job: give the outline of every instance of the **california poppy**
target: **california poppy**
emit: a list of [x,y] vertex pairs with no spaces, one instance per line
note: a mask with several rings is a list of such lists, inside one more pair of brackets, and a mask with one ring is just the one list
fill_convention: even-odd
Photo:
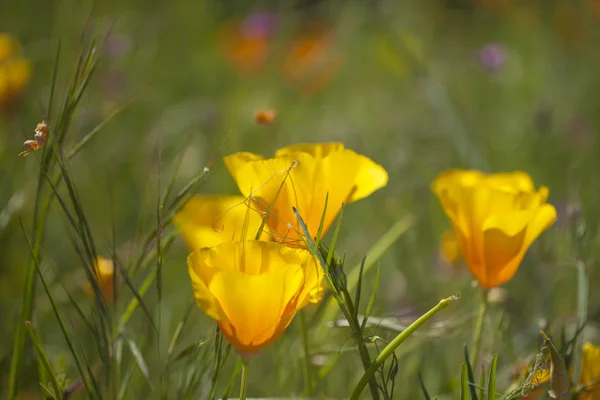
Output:
[[218,44],[220,53],[227,62],[238,72],[244,74],[255,74],[262,71],[268,57],[271,45],[271,38],[276,25],[276,18],[274,14],[266,13],[255,13],[242,20],[232,20],[227,22],[221,29],[218,34]]
[[197,304],[206,314],[217,322],[224,336],[239,353],[254,353],[274,342],[281,336],[297,312],[312,301],[320,298],[322,270],[308,250],[291,248],[272,242],[249,240],[224,242],[212,248],[204,248],[194,251],[188,258],[189,272]]
[[340,52],[335,50],[335,34],[332,30],[321,24],[313,23],[302,28],[291,43],[286,53],[283,67],[285,76],[291,84],[298,87],[306,94],[312,94],[321,90],[330,82],[341,65],[342,59]]
[[530,177],[522,172],[492,174],[488,175],[478,171],[450,170],[437,177],[433,182],[432,189],[438,197],[444,210],[451,222],[458,239],[462,254],[471,273],[482,287],[489,288],[499,286],[509,281],[515,274],[526,252],[535,239],[557,220],[555,207],[546,203],[549,190],[545,187],[536,190]]
[[269,232],[275,240],[291,246],[305,247],[304,236],[293,211],[294,207],[298,210],[312,235],[316,235],[319,227],[327,196],[328,196],[327,209],[324,220],[323,233],[329,228],[341,209],[342,205],[362,199],[387,184],[388,175],[385,169],[368,158],[344,147],[340,142],[327,144],[302,144],[285,147],[277,151],[273,158],[265,159],[260,155],[244,152],[225,157],[224,161],[237,184],[242,195],[250,199],[253,208],[268,214],[266,224]]

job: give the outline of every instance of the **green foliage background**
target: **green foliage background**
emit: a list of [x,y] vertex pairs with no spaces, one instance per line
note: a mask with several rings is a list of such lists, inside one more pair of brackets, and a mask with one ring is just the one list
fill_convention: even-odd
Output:
[[[428,184],[443,169],[460,167],[497,171],[522,170],[550,189],[550,201],[559,208],[559,221],[534,244],[514,279],[506,286],[508,301],[495,306],[487,321],[483,355],[486,364],[499,352],[498,388],[508,388],[514,364],[539,352],[539,329],[548,327],[557,337],[563,328],[572,336],[577,317],[577,261],[589,268],[589,322],[584,332],[585,339],[599,344],[600,297],[596,267],[599,246],[598,209],[600,168],[599,19],[587,1],[345,1],[154,1],[82,2],[59,0],[42,2],[0,2],[0,29],[20,39],[35,71],[17,113],[0,121],[0,398],[7,394],[14,337],[22,306],[29,252],[18,218],[30,230],[41,151],[24,159],[17,156],[36,124],[45,117],[57,49],[60,42],[55,108],[60,108],[86,31],[110,32],[107,45],[70,126],[64,146],[67,151],[115,110],[122,108],[68,165],[94,236],[99,255],[109,255],[114,245],[126,269],[138,254],[144,235],[156,226],[157,178],[159,166],[163,191],[183,154],[175,186],[177,192],[207,165],[211,168],[198,193],[238,193],[220,158],[240,150],[270,155],[278,148],[292,143],[339,141],[385,166],[391,178],[387,187],[346,209],[336,251],[346,253],[346,270],[358,264],[369,249],[396,221],[411,217],[412,225],[379,259],[381,278],[372,315],[406,325],[442,299],[460,291],[461,297],[397,350],[398,366],[394,398],[411,399],[422,397],[418,376],[419,371],[430,394],[447,399],[458,393],[464,343],[470,343],[478,296],[464,267],[453,270],[439,262],[438,242],[448,223]],[[176,362],[167,365],[165,354],[172,336],[193,302],[183,244],[179,239],[164,257],[161,299],[154,285],[144,297],[145,306],[159,323],[158,334],[140,308],[122,331],[138,346],[149,370],[150,383],[144,378],[128,348],[123,349],[123,370],[133,372],[124,398],[206,398],[213,361],[214,323],[193,306],[175,349],[175,354],[206,338],[208,342]],[[47,218],[41,252],[53,296],[79,352],[87,354],[90,367],[98,362],[93,337],[83,324],[65,292],[65,288],[87,315],[98,311],[83,292],[84,270],[72,246],[73,233],[56,201]],[[335,49],[344,55],[340,70],[323,90],[308,97],[282,77],[278,63],[296,26],[315,19],[329,24],[336,33]],[[273,57],[261,74],[250,77],[238,74],[218,55],[217,30],[227,20],[267,10],[279,12],[279,28]],[[282,339],[249,361],[249,395],[255,397],[292,396],[303,391],[303,355],[299,323],[294,321]],[[316,393],[325,397],[346,398],[363,372],[347,328],[320,325],[316,308],[305,311],[311,326],[311,353],[316,364],[340,357],[329,373],[316,383]],[[52,365],[70,380],[79,377],[45,292],[36,285],[33,323]],[[20,383],[22,398],[39,397],[37,357],[31,344],[27,343]],[[504,63],[494,72],[480,63],[480,49],[492,43],[504,50]],[[272,126],[256,125],[253,112],[262,108],[277,108],[277,122]],[[231,355],[219,379],[217,394],[227,387],[236,359]],[[125,285],[113,313],[118,318],[134,295]],[[131,273],[132,284],[138,288],[156,264]],[[363,277],[364,300],[371,294],[375,278],[375,267]],[[390,341],[398,332],[372,326],[367,333]],[[201,382],[197,390],[185,395],[179,390],[192,375]],[[322,366],[312,365],[314,376]]]

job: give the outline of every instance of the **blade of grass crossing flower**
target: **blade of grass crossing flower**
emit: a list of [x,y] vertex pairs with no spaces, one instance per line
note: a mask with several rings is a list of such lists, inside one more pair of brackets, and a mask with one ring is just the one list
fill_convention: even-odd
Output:
[[338,239],[341,226],[342,219],[343,219],[344,206],[342,203],[342,206],[338,215],[337,219],[336,228],[329,248],[329,252],[327,262],[327,266],[331,265],[331,262],[334,256],[335,252],[335,248]]
[[487,399],[490,400],[495,400],[496,398],[496,372],[497,366],[498,354],[495,354],[492,360],[490,368],[489,380],[487,388],[488,395]]
[[367,383],[371,380],[379,368],[385,361],[389,357],[394,353],[395,349],[403,343],[407,339],[422,325],[426,322],[438,312],[448,306],[451,301],[457,300],[457,296],[452,296],[441,300],[436,306],[435,306],[407,327],[407,329],[402,332],[393,339],[380,353],[363,375],[353,391],[351,398],[351,400],[356,400],[358,399]]
[[469,388],[471,395],[471,399],[474,400],[478,400],[477,394],[476,391],[476,387],[472,367],[470,363],[468,350],[466,345],[465,344],[464,351],[464,356],[465,362],[467,369],[468,382]]
[[[38,275],[49,300],[62,332],[81,377],[81,378],[90,398],[101,398],[98,392],[94,393],[89,384],[74,346],[71,340],[60,313],[49,288],[41,271],[37,258],[34,258],[34,264]],[[27,234],[25,228],[21,219],[19,218],[20,224],[30,250],[30,252],[33,252],[33,247],[28,235]]]
[[25,326],[31,340],[34,345],[38,358],[44,369],[49,379],[52,386],[54,395],[56,399],[60,399],[62,396],[62,391],[59,384],[55,373],[47,357],[39,340],[35,334],[31,325],[31,321],[26,321]]
[[462,363],[461,373],[460,400],[470,400],[468,399],[468,395],[470,392],[469,387],[468,372],[468,368],[466,363]]
[[324,226],[324,222],[327,210],[328,202],[328,191],[326,194],[324,208],[321,217],[316,237],[315,242],[315,246],[318,250],[322,237],[323,228]]
[[[577,304],[578,328],[582,328],[586,324],[588,311],[589,284],[587,270],[585,264],[581,261],[577,261],[577,284],[578,288],[577,293]],[[574,369],[573,374],[573,382],[580,382],[581,370],[581,365],[583,341],[583,335],[579,334],[577,336],[574,348],[572,365]]]
[[544,346],[549,350],[551,358],[550,377],[550,397],[561,399],[565,398],[570,392],[570,380],[568,371],[564,360],[548,336],[542,330],[540,333],[544,340]]
[[431,398],[425,386],[422,376],[422,375],[419,371],[418,377],[420,385],[421,390],[425,399],[426,400],[431,400]]

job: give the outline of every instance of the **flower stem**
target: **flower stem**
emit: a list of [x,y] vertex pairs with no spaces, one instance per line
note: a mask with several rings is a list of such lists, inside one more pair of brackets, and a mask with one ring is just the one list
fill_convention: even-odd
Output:
[[246,399],[247,379],[247,366],[243,359],[242,361],[240,385],[240,395],[239,399],[241,400],[245,400]]
[[384,363],[387,358],[392,355],[396,348],[415,332],[421,325],[427,321],[442,309],[448,306],[449,302],[458,298],[457,296],[452,296],[442,300],[434,307],[411,324],[391,341],[381,352],[366,371],[353,391],[352,395],[349,399],[353,400],[357,400],[361,394],[368,382],[370,382],[380,366]]
[[302,340],[304,355],[304,362],[305,384],[305,388],[307,397],[311,398],[313,397],[312,390],[311,365],[310,366],[311,361],[309,347],[308,335],[308,331],[306,321],[306,317],[304,311],[300,311],[300,323],[302,336]]
[[488,298],[486,289],[482,289],[481,292],[480,305],[475,327],[473,338],[473,354],[472,358],[471,363],[472,368],[475,369],[479,360],[483,336],[482,335],[485,317],[487,311],[488,305]]

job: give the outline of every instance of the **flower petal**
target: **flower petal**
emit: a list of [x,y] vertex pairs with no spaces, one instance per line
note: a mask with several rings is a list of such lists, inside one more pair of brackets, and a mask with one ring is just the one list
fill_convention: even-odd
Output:
[[247,239],[241,237],[246,219],[248,213],[248,224],[246,228],[248,239],[254,239],[259,229],[262,219],[261,215],[248,207],[245,203],[245,196],[197,196],[192,198],[174,218],[174,222],[178,227],[187,247],[192,251],[202,247],[213,247],[222,242]]
[[280,334],[284,331],[277,329],[287,305],[296,295],[302,283],[303,275],[300,265],[289,265],[285,268],[273,269],[265,273],[257,275],[250,275],[237,271],[223,271],[217,274],[210,283],[209,290],[218,300],[228,320],[235,330],[234,337],[227,337],[239,351],[252,352],[277,339],[275,332]]
[[208,255],[212,250],[208,248],[201,248],[190,254],[187,259],[188,269],[192,284],[193,292],[197,305],[210,317],[218,321],[226,318],[217,300],[209,291],[208,286],[214,277],[221,269],[207,263]]
[[275,158],[283,157],[297,153],[305,153],[310,155],[316,158],[322,158],[327,156],[335,152],[340,152],[344,150],[344,146],[342,143],[334,142],[333,143],[313,144],[309,144],[305,143],[287,146],[276,151]]

